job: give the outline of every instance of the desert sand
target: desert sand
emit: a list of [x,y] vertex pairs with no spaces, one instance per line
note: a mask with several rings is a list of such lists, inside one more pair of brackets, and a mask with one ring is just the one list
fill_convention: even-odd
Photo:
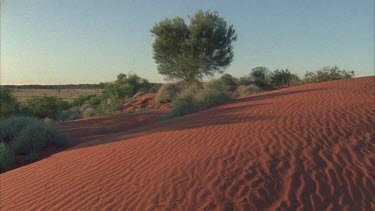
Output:
[[[175,210],[345,210],[375,210],[375,77],[364,77],[288,88],[252,95],[193,114],[164,121],[154,120],[155,114],[130,118],[110,117],[66,123],[62,128],[71,132],[76,144],[70,148],[39,161],[1,174],[0,210]],[[127,121],[142,123],[138,124],[126,123]]]

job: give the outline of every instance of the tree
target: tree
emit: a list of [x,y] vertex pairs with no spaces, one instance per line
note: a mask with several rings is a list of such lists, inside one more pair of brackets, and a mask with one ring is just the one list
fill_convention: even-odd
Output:
[[250,74],[251,77],[254,82],[258,87],[264,85],[268,79],[269,75],[269,70],[265,67],[257,67],[253,68],[251,73]]
[[228,26],[224,18],[220,17],[217,12],[203,11],[199,10],[190,20],[190,24],[188,26],[181,17],[176,17],[172,19],[165,19],[154,25],[151,31],[155,39],[153,46],[153,58],[157,64],[157,68],[160,74],[165,75],[167,80],[182,79],[189,82],[195,81],[201,79],[207,75],[212,75],[217,72],[222,74],[224,69],[229,66],[233,59],[232,42],[238,39],[232,24]]
[[294,77],[293,74],[291,74],[289,69],[285,69],[278,70],[277,68],[271,75],[271,80],[274,85],[279,86],[289,86],[292,79]]

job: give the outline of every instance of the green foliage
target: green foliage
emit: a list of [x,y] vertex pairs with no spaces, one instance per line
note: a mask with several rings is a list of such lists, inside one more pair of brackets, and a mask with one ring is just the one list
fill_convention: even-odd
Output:
[[140,91],[145,92],[147,92],[153,87],[151,83],[146,79],[142,78],[135,74],[129,74],[127,75],[122,73],[117,76],[117,80],[112,83],[109,83],[103,91],[103,97],[107,99],[119,99],[130,98],[136,93]]
[[238,79],[229,74],[224,74],[221,76],[221,80],[228,86],[231,91],[235,90],[237,85],[238,85]]
[[82,116],[85,118],[87,118],[91,117],[96,116],[98,115],[98,111],[94,108],[90,107],[85,108],[82,112]]
[[345,79],[354,77],[354,71],[341,70],[339,67],[335,66],[333,67],[327,66],[315,72],[307,72],[304,77],[305,84],[306,83],[316,83],[334,80]]
[[177,82],[179,83],[169,83],[162,85],[160,89],[159,89],[155,98],[155,101],[159,103],[162,103],[171,102],[177,95],[179,93],[187,86],[187,84],[182,82]]
[[119,112],[120,109],[123,104],[124,100],[115,98],[110,98],[105,101],[101,101],[103,102],[97,106],[99,107],[96,108],[98,114],[103,115],[113,115]]
[[82,95],[72,101],[74,102],[70,103],[73,105],[71,106],[77,106],[75,107],[81,106],[86,102],[94,103],[98,102],[96,101],[98,98],[99,102],[97,104],[101,103],[100,102],[100,98],[96,96],[98,95],[92,94],[85,94],[87,95]]
[[250,76],[253,81],[257,86],[261,86],[266,84],[269,79],[270,72],[269,71],[266,67],[257,67],[253,68],[250,74]]
[[12,168],[14,168],[13,167],[15,160],[15,155],[12,149],[6,144],[2,142],[0,142],[0,173],[2,173]]
[[168,115],[168,117],[173,117],[180,116],[199,111],[206,109],[214,105],[228,101],[230,97],[228,93],[228,88],[225,83],[221,80],[213,80],[202,85],[197,83],[191,85],[180,93],[177,96],[173,101],[173,106],[171,111]]
[[154,25],[151,31],[155,38],[153,45],[153,57],[157,64],[158,71],[168,79],[182,79],[191,82],[201,79],[204,75],[212,75],[217,72],[222,73],[225,68],[232,62],[233,58],[232,42],[236,40],[237,36],[232,25],[228,26],[224,18],[220,17],[217,12],[212,12],[208,11],[204,12],[200,10],[194,16],[190,18],[190,23],[188,26],[183,19],[179,17],[171,19],[165,19]]
[[258,93],[264,91],[257,86],[253,84],[251,85],[246,86],[242,85],[238,87],[237,88],[234,94],[233,93],[233,98],[236,98],[245,96],[256,93]]
[[253,83],[253,79],[252,81],[251,77],[247,76],[243,76],[241,77],[240,77],[238,81],[238,85],[247,86],[252,84]]
[[36,118],[23,116],[13,116],[5,120],[1,121],[0,122],[0,141],[3,142],[10,143],[19,132],[29,125],[35,125],[40,124],[41,120],[40,120]]
[[283,86],[290,86],[290,82],[292,81],[293,77],[296,77],[292,75],[289,69],[280,69],[282,70],[277,69],[271,74],[271,78],[272,84],[273,84],[280,87]]
[[66,111],[62,111],[64,112],[60,113],[57,119],[60,121],[74,120],[82,118],[82,116],[79,112],[72,110],[68,110]]
[[33,151],[39,152],[41,150],[48,144],[52,144],[59,147],[63,146],[67,146],[70,144],[70,140],[69,136],[64,133],[44,124],[42,120],[36,118],[20,116],[16,117],[14,116],[0,122],[0,141],[5,144],[10,145],[12,150],[17,154],[24,154],[26,155]]
[[15,114],[19,112],[19,104],[16,98],[13,97],[11,93],[11,90],[2,86],[0,86],[0,118],[3,117],[3,118]]
[[37,117],[42,118],[48,117],[56,119],[58,114],[64,110],[69,108],[70,107],[69,103],[60,99],[56,97],[45,96],[40,98],[36,97],[35,97],[26,101],[22,106],[23,113],[33,116]]

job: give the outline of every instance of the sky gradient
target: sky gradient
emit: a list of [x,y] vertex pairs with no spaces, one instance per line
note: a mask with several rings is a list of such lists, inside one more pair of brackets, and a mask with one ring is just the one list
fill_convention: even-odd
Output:
[[113,81],[118,73],[133,72],[154,82],[164,82],[163,76],[158,74],[152,55],[152,44],[154,39],[149,31],[153,25],[164,18],[182,17],[186,19],[200,9],[216,11],[227,20],[228,24],[233,24],[239,38],[234,44],[234,60],[226,72],[236,76],[242,76],[249,73],[251,69],[257,66],[265,66],[272,70],[279,68],[288,68],[293,72],[302,77],[306,71],[313,71],[329,65],[337,65],[342,69],[355,70],[356,76],[374,75],[374,0],[355,1],[351,0],[285,1],[222,1],[212,0],[202,1],[164,0],[148,1],[144,0],[134,1],[58,0],[5,0],[1,7],[1,84],[44,84],[95,83]]

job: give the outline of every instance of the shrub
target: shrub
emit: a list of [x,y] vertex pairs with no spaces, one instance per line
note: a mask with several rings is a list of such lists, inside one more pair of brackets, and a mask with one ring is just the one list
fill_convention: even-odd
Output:
[[18,111],[19,113],[19,103],[16,98],[13,97],[10,89],[0,86],[0,118],[3,117],[3,118],[17,113]]
[[168,117],[173,117],[180,116],[199,111],[206,109],[214,105],[227,101],[231,98],[228,93],[228,88],[222,80],[215,79],[202,85],[198,84],[193,84],[178,94],[176,98],[172,101],[173,105],[171,112],[168,115]]
[[228,86],[231,91],[235,90],[238,82],[236,81],[239,79],[237,79],[231,75],[229,74],[223,74],[220,79],[227,85],[225,86]]
[[250,85],[246,86],[240,85],[242,86],[237,87],[236,91],[233,96],[233,98],[241,97],[249,95],[254,93],[258,93],[263,91],[263,90],[259,88],[259,87],[255,85]]
[[73,100],[72,105],[73,106],[74,106],[78,107],[83,105],[84,103],[89,102],[91,102],[88,104],[94,103],[92,104],[96,104],[96,99],[99,99],[98,105],[100,102],[100,98],[98,98],[96,94],[87,94],[85,95],[81,95],[77,98]]
[[229,94],[228,91],[228,86],[222,80],[218,79],[214,80],[212,80],[204,84],[202,92],[199,92],[197,95],[198,102],[200,102],[204,105],[202,105],[203,109],[205,109],[212,106],[217,104],[222,103],[231,99]]
[[83,117],[86,118],[92,117],[98,115],[98,114],[97,110],[91,107],[89,107],[85,109],[82,113]]
[[335,66],[333,67],[327,66],[315,72],[306,72],[304,79],[305,83],[316,83],[328,81],[335,80],[350,78],[354,77],[354,71],[341,70],[339,67]]
[[48,138],[46,132],[47,132],[44,125],[41,121],[37,121],[39,122],[36,124],[32,124],[28,125],[22,129],[22,130],[15,134],[15,136],[11,143],[11,146],[15,153],[20,154],[27,154],[33,150],[39,151],[47,145]]
[[151,83],[149,83],[147,79],[142,78],[135,74],[129,74],[127,75],[122,73],[117,76],[117,79],[113,82],[108,84],[103,91],[103,94],[104,98],[114,98],[119,99],[130,98],[136,93],[139,91],[146,92],[153,88]]
[[2,173],[12,168],[14,164],[15,160],[15,156],[13,151],[12,150],[7,144],[0,142],[0,173]]
[[21,117],[12,117],[1,122],[0,123],[1,128],[0,133],[0,139],[2,143],[9,144],[16,154],[29,154],[33,150],[38,152],[48,144],[52,144],[59,147],[63,146],[67,146],[70,144],[70,140],[69,136],[64,133],[44,124],[42,120],[36,118],[28,117]]
[[197,100],[196,96],[199,91],[203,91],[195,84],[190,86],[177,95],[175,99],[173,101],[172,100],[173,106],[170,112],[167,116],[168,117],[173,117],[180,116],[199,111],[203,109],[201,104]]
[[8,143],[12,141],[16,135],[26,127],[29,125],[35,125],[40,124],[40,120],[36,118],[23,116],[13,116],[9,118],[0,122],[0,141]]
[[110,98],[105,101],[101,101],[103,102],[97,107],[97,110],[98,114],[103,115],[113,115],[119,112],[120,109],[123,104],[124,100],[122,99],[114,98]]
[[45,96],[43,97],[35,97],[26,101],[26,102],[23,106],[23,110],[26,114],[41,118],[49,117],[55,119],[56,119],[58,114],[64,110],[69,108],[70,107],[69,103],[60,99],[56,97],[53,97]]
[[277,69],[271,74],[271,78],[272,84],[273,84],[280,87],[281,86],[290,86],[290,83],[293,77],[289,69],[283,69],[279,70]]
[[269,79],[269,70],[265,67],[257,67],[253,68],[250,74],[250,76],[252,80],[258,87],[266,84]]
[[244,77],[240,77],[238,81],[238,85],[240,85],[247,86],[252,84],[253,83],[252,79],[248,76],[242,76]]
[[61,121],[73,120],[82,118],[82,115],[78,112],[73,110],[69,110],[67,111],[63,111],[60,115],[59,113],[58,120]]
[[163,84],[158,91],[156,97],[155,96],[155,101],[159,103],[163,103],[170,102],[175,99],[176,96],[186,87],[187,87],[187,84],[183,82],[180,82],[176,83],[171,83]]

